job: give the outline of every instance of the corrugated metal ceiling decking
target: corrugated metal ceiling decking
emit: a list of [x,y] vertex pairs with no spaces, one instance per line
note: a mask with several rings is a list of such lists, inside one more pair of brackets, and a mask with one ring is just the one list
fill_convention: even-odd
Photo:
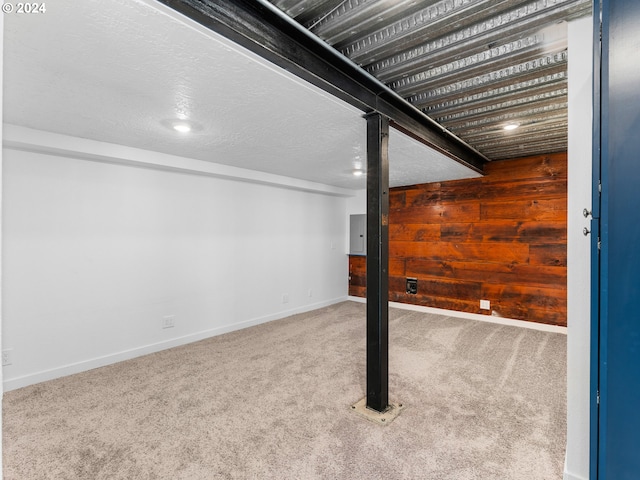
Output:
[[[276,6],[385,84],[447,129],[493,160],[564,151],[567,147],[567,53],[566,21],[588,15],[591,11],[591,0],[442,0],[436,1],[392,0],[269,0]],[[520,124],[516,130],[505,131],[503,127],[509,123]]]

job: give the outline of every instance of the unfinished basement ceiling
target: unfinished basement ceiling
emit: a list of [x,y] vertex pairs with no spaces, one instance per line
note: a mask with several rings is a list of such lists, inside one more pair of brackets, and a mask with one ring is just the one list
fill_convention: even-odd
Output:
[[[275,6],[378,79],[441,125],[491,160],[505,159],[567,150],[567,21],[591,14],[591,0],[268,0]],[[516,129],[508,131],[503,128],[508,125],[518,125]]]

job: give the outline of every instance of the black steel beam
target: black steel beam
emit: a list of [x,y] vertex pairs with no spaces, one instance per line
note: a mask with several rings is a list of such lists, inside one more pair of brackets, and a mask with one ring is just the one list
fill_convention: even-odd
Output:
[[388,156],[389,122],[387,118],[377,113],[367,115],[367,249],[366,270],[367,292],[367,393],[366,407],[383,413],[388,407],[388,320],[389,316],[388,301],[388,225],[389,203],[389,163]]
[[158,0],[189,18],[218,33],[367,113],[374,112],[381,113],[424,143],[453,159],[481,173],[487,158],[438,124],[363,69],[317,37],[266,0]]

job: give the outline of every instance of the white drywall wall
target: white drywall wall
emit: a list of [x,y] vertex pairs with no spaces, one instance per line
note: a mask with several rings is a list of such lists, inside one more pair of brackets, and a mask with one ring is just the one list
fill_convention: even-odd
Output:
[[[3,165],[3,153],[0,147],[0,348],[2,345],[3,316],[3,306],[2,301],[3,295],[2,276],[2,244],[3,236],[2,197],[3,199],[2,189],[3,177],[2,179]],[[4,16],[0,16],[0,72],[4,72],[3,67],[4,21]],[[0,76],[0,125],[2,124],[3,114],[3,76]],[[0,479],[2,476],[3,466],[2,459],[2,415],[0,414]],[[0,367],[0,412],[2,412],[3,383],[3,368]],[[0,129],[0,145],[2,145],[3,133]]]
[[589,479],[590,339],[590,263],[591,259],[590,236],[583,236],[583,227],[590,227],[590,219],[585,218],[582,213],[584,208],[591,210],[592,166],[591,138],[592,134],[592,18],[588,17],[568,23],[569,53],[568,78],[568,275],[567,410],[567,447],[564,480],[585,480]]
[[[339,301],[347,297],[346,198],[340,195],[298,189],[230,179],[103,162],[109,149],[95,141],[95,161],[81,159],[87,152],[63,156],[58,148],[51,154],[8,148],[4,150],[4,303],[3,348],[12,348],[13,365],[5,368],[4,386],[6,390],[76,372]],[[160,328],[164,316],[175,316],[174,328]],[[135,157],[135,148],[126,155]]]

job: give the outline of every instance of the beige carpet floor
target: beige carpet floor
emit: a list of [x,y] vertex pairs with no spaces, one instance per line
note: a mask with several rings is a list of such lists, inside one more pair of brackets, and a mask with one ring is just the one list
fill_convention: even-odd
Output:
[[384,427],[353,414],[349,406],[365,395],[365,304],[348,302],[109,366],[5,393],[3,449],[4,480],[69,479],[308,479],[561,480],[565,449],[566,387],[566,335],[394,309],[390,310],[390,399],[407,405],[398,418]]

